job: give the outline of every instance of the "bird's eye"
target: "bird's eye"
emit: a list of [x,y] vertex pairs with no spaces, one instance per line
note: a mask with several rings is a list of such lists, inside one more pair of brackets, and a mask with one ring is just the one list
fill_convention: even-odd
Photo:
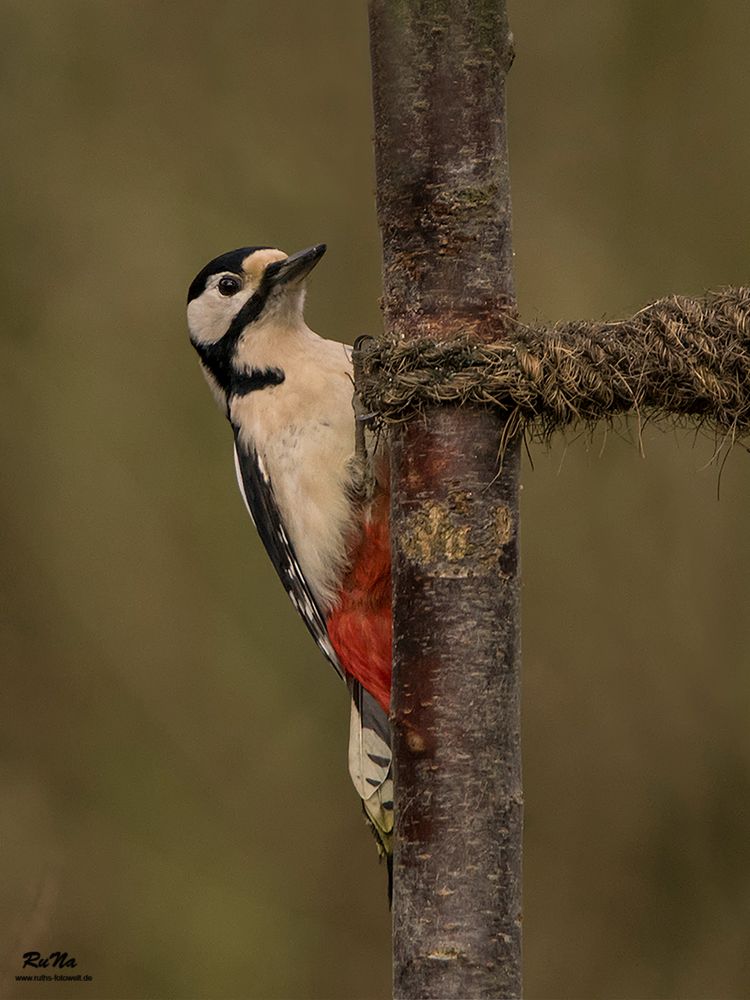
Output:
[[238,277],[225,276],[220,279],[217,286],[220,293],[224,296],[232,296],[241,289],[241,283]]

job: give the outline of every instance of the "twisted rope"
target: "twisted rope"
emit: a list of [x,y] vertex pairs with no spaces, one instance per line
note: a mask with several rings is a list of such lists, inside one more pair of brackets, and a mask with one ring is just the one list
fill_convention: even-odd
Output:
[[509,339],[485,345],[466,337],[448,342],[424,339],[410,342],[366,339],[358,348],[357,385],[363,402],[381,424],[398,424],[432,404],[476,404],[496,407],[507,415],[505,439],[521,430],[546,438],[559,428],[595,422],[632,411],[655,418],[688,418],[734,438],[750,432],[750,288],[738,287],[707,293],[703,298],[668,297],[647,306],[627,320],[601,323],[573,322],[538,328],[526,326],[510,317]]

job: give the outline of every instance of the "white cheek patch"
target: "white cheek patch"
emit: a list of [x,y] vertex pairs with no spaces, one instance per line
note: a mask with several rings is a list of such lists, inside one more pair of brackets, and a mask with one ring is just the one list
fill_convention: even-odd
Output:
[[214,286],[206,289],[200,296],[189,303],[187,310],[188,326],[191,339],[194,343],[206,345],[216,343],[225,335],[233,319],[256,290],[252,287],[247,287],[231,297],[222,296]]

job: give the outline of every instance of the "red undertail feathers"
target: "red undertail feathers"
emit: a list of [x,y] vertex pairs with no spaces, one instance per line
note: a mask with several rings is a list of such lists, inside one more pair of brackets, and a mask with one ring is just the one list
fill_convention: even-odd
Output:
[[351,567],[343,581],[337,605],[327,620],[328,635],[345,671],[354,677],[372,694],[388,714],[390,706],[392,622],[391,609],[391,560],[388,517],[388,497],[382,494],[374,502],[353,555]]

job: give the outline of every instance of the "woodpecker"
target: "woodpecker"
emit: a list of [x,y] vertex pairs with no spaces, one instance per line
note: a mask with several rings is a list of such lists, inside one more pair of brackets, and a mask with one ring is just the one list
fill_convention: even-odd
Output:
[[393,799],[389,713],[391,674],[390,544],[388,522],[388,461],[382,444],[365,454],[362,434],[356,435],[353,402],[352,348],[314,334],[304,321],[305,280],[327,249],[321,243],[290,256],[272,247],[245,247],[217,256],[198,273],[188,289],[188,330],[208,384],[233,429],[235,470],[240,491],[262,542],[292,602],[327,659],[348,685],[351,701],[348,759],[350,774],[379,847],[388,864],[390,890]]

